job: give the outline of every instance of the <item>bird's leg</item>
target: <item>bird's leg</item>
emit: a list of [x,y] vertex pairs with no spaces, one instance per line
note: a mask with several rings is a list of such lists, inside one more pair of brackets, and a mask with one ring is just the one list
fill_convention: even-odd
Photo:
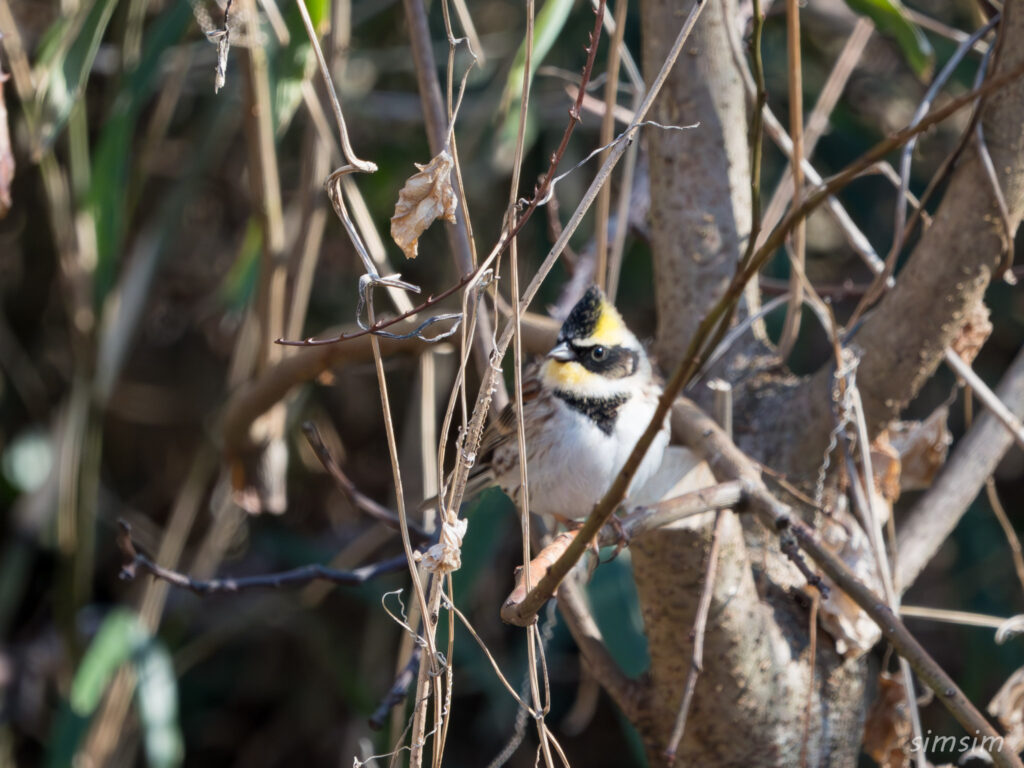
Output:
[[624,548],[628,547],[631,541],[630,536],[619,517],[613,514],[607,524],[612,528],[616,535],[615,549],[607,562],[610,562],[616,559]]

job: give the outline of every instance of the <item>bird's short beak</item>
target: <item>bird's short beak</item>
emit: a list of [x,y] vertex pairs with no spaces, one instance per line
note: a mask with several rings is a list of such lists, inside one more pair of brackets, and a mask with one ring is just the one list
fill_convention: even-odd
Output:
[[567,362],[575,359],[575,355],[568,343],[563,341],[554,347],[547,355],[547,358],[562,362]]

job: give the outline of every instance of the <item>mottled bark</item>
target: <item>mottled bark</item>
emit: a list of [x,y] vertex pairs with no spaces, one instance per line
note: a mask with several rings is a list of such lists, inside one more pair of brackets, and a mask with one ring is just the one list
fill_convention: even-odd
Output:
[[[667,126],[700,122],[699,128],[687,131],[648,130],[645,136],[648,151],[651,195],[650,222],[655,274],[655,294],[659,311],[655,351],[662,366],[669,371],[682,357],[694,331],[724,291],[746,244],[751,225],[748,120],[742,77],[732,56],[729,35],[734,33],[725,22],[736,18],[735,0],[717,0],[705,10],[652,111],[651,119]],[[642,4],[643,64],[648,80],[658,71],[692,3],[669,0],[645,0]],[[752,286],[747,301],[756,301],[756,286]]]
[[[788,590],[789,581],[774,580],[775,564],[762,571],[761,563],[779,559],[776,552],[757,553],[752,559],[748,547],[762,541],[755,525],[730,514],[724,529],[705,642],[705,655],[677,764],[768,766],[799,762],[806,731],[808,765],[843,765],[855,762],[864,710],[864,675],[862,661],[842,662],[829,636],[819,632],[816,663],[811,662],[807,611]],[[655,348],[662,366],[669,370],[679,361],[695,329],[730,281],[750,231],[750,180],[747,113],[742,79],[731,53],[729,20],[735,18],[735,3],[709,5],[654,109],[653,119],[668,125],[700,121],[700,128],[685,132],[649,131],[651,230],[659,324]],[[637,538],[630,548],[651,657],[644,717],[636,724],[646,740],[652,765],[659,764],[674,724],[691,664],[693,622],[701,591],[712,514]],[[645,68],[655,70],[690,4],[650,0],[642,4]],[[757,305],[756,284],[748,288],[748,305]]]

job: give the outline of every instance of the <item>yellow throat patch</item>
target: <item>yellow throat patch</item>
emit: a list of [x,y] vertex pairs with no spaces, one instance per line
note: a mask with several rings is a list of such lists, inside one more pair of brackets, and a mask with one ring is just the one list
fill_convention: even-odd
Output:
[[580,363],[573,361],[564,362],[555,360],[547,360],[543,365],[541,371],[542,380],[546,387],[570,392],[587,391],[587,383],[600,379],[599,375],[587,370]]

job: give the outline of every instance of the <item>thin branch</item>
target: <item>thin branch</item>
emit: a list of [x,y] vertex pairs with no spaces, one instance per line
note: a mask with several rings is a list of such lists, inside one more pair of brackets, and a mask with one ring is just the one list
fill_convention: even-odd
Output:
[[[762,168],[764,122],[763,116],[767,103],[767,96],[762,53],[762,42],[764,23],[764,16],[760,0],[752,0],[752,9],[751,70],[753,75],[754,107],[749,130],[750,162],[751,229],[743,256],[740,263],[744,263],[753,255],[762,230],[761,178]],[[742,63],[737,52],[737,71],[746,74],[747,69]],[[728,34],[729,41],[735,41],[735,35]],[[734,20],[726,18],[725,22],[728,26]]]
[[318,35],[313,25],[304,0],[296,0],[302,21],[316,57],[325,88],[330,98],[343,153],[348,164],[343,170],[370,173],[376,172],[377,168],[376,164],[358,158],[351,145],[340,103],[328,66],[320,45]]
[[[872,22],[865,18],[860,18],[846,42],[824,85],[808,119],[804,137],[804,157],[809,158],[813,152],[818,139],[826,128],[830,116],[869,40],[874,28]],[[764,213],[763,221],[764,227],[771,228],[781,219],[787,203],[793,195],[793,178],[791,174],[791,168],[787,166]],[[821,182],[811,179],[811,183],[816,184]]]
[[[904,232],[907,218],[905,197],[909,187],[912,157],[917,140],[916,134],[903,145],[900,160],[900,176],[901,182],[896,201],[894,232],[894,240],[885,261],[885,270],[877,275],[868,293],[862,298],[850,319],[849,325],[853,326],[870,305],[883,293],[887,286],[887,281],[895,272],[896,262],[904,244]],[[973,33],[969,38],[962,42],[935,78],[915,112],[911,120],[910,127],[916,126],[924,118],[941,89],[952,75],[955,69],[967,54],[974,43],[990,31],[1001,20],[998,14],[987,23]]]
[[944,358],[948,365],[960,378],[964,379],[988,410],[1008,431],[1018,446],[1024,449],[1024,425],[974,371],[952,348],[948,347],[944,349]]
[[[981,415],[954,448],[941,473],[929,489],[904,516],[898,530],[897,589],[905,592],[946,540],[999,462],[1013,443],[1011,433],[990,411]],[[1015,414],[1024,414],[1024,350],[1021,350],[1005,374],[995,392],[997,398]]]
[[[628,0],[617,0],[614,12],[615,31],[609,47],[604,96],[605,112],[602,118],[599,143],[603,146],[609,145],[613,139],[614,125],[614,108],[617,102],[620,62],[620,51],[623,44]],[[611,188],[607,184],[599,193],[597,204],[596,221],[596,282],[602,290],[606,290],[608,282],[608,231],[611,196]],[[608,149],[601,156],[602,162],[607,159]],[[604,9],[602,3],[601,14]]]
[[879,142],[840,172],[826,179],[823,185],[810,192],[801,204],[791,211],[753,254],[743,276],[755,274],[771,254],[781,246],[798,221],[804,219],[836,192],[840,190],[891,152],[977,100],[1010,84],[1024,75],[1024,63],[1011,70],[991,78],[978,88],[951,100],[943,107],[935,109],[919,122],[894,133]]
[[1024,590],[1024,556],[1019,538],[999,498],[994,479],[990,476],[985,483],[987,497],[994,513],[1004,533],[1010,548],[1016,574],[1019,582]]
[[623,534],[629,539],[649,533],[683,519],[716,510],[731,508],[740,504],[743,499],[743,484],[737,481],[730,481],[713,486],[696,490],[652,504],[635,508],[630,513],[620,520],[622,535],[612,527],[606,526],[601,532],[598,543],[602,546],[609,546],[617,544]]
[[1010,619],[971,612],[920,606],[901,606],[901,614],[908,617],[958,625],[994,629],[1001,629]]
[[576,579],[568,578],[558,591],[558,606],[587,666],[588,671],[607,692],[630,722],[636,722],[644,697],[645,686],[640,682],[626,676],[605,645],[602,634],[588,608],[584,590]]
[[[789,130],[793,147],[790,164],[794,189],[792,205],[797,207],[803,194],[803,176],[802,163],[805,156],[803,133],[803,92],[799,7],[799,0],[786,0],[789,109]],[[784,361],[788,359],[799,333],[803,304],[803,285],[799,273],[803,271],[806,253],[806,221],[801,221],[794,228],[792,234],[792,259],[795,263],[790,276],[790,298],[778,346],[779,358]]]
[[702,589],[694,620],[691,636],[693,641],[690,668],[687,676],[682,699],[668,744],[664,753],[668,765],[672,766],[675,762],[677,750],[683,736],[698,677],[703,670],[704,640],[713,592],[723,532],[722,528],[726,510],[719,510],[716,514],[711,537]]
[[131,527],[126,521],[120,520],[117,540],[118,546],[125,558],[119,574],[123,580],[134,580],[140,571],[170,584],[193,592],[202,596],[221,593],[235,593],[259,589],[275,589],[304,585],[314,581],[327,581],[338,585],[353,586],[362,584],[379,576],[397,572],[406,567],[406,557],[402,555],[349,571],[340,571],[317,564],[312,564],[282,572],[246,577],[220,579],[196,580],[181,572],[159,566],[146,555],[138,551],[131,537]]
[[409,660],[398,675],[388,692],[369,719],[368,723],[372,730],[380,730],[392,709],[404,702],[409,688],[417,674],[419,667],[423,648],[417,644],[413,644]]
[[[397,515],[361,492],[352,481],[343,471],[324,442],[317,427],[311,422],[304,422],[302,429],[311,447],[325,469],[337,483],[342,491],[356,507],[362,510],[378,521],[397,531],[401,529]],[[410,537],[419,545],[430,541],[434,538],[411,520],[409,526]]]

